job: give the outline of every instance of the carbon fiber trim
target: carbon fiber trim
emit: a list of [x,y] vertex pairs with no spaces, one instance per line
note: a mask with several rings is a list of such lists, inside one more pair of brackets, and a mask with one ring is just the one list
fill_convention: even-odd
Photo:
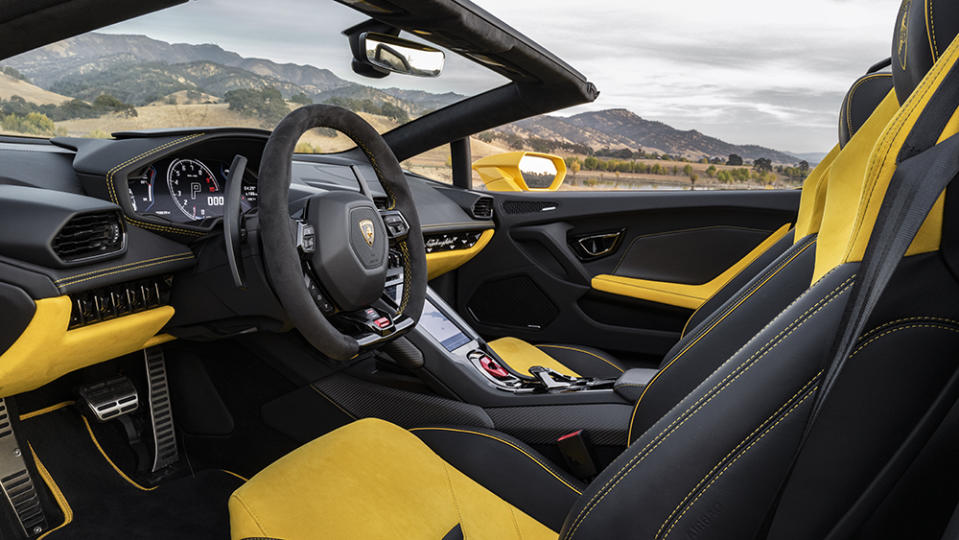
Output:
[[[357,418],[372,417],[383,419],[405,428],[431,424],[461,425],[493,428],[493,422],[483,409],[477,406],[430,395],[415,393],[373,384],[341,374],[336,374],[312,384],[314,388],[346,412]],[[627,420],[622,420],[624,426]]]

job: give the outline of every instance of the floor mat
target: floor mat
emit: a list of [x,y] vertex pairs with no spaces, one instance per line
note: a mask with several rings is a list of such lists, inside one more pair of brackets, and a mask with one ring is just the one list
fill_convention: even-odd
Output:
[[35,453],[43,479],[60,503],[67,518],[63,523],[43,536],[44,540],[87,539],[229,539],[229,520],[227,502],[230,495],[243,481],[224,471],[211,470],[199,472],[195,475],[166,481],[157,487],[148,489],[136,483],[115,466],[102,451],[79,413],[70,406],[24,420],[20,425],[20,432]]

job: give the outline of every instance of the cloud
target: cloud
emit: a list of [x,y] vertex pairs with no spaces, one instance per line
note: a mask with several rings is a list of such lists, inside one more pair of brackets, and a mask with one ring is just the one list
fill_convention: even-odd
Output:
[[[555,0],[476,0],[479,5],[559,56],[588,77],[602,92],[597,102],[560,113],[567,114],[601,108],[624,107],[644,116],[684,129],[694,129],[736,143],[760,144],[793,151],[825,151],[835,143],[838,112],[843,93],[868,66],[888,56],[898,0],[727,0],[672,0],[666,3],[649,0],[601,0],[560,3]],[[341,30],[363,20],[363,15],[337,3],[300,0],[272,0],[268,2],[235,2],[228,0],[208,0],[186,4],[110,27],[109,31],[145,34],[168,41],[217,44],[246,56],[264,57],[281,62],[309,63],[330,69],[341,77],[380,87],[393,86],[473,94],[502,84],[504,79],[456,55],[448,54],[448,65],[440,79],[430,80],[393,76],[377,81],[355,77],[349,67],[350,56]]]

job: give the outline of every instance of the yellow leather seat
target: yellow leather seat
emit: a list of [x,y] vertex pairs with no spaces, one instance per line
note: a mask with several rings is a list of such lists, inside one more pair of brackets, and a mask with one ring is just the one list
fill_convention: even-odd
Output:
[[557,538],[558,534],[495,495],[442,459],[415,435],[397,426],[378,419],[363,419],[343,427],[303,446],[270,465],[237,490],[230,499],[231,533],[234,539],[270,537],[285,540],[336,539],[441,539],[445,538],[546,540]]

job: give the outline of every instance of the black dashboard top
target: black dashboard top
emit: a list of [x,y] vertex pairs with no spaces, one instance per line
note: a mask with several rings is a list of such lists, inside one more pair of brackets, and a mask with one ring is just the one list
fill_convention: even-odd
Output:
[[[123,214],[130,247],[113,259],[81,267],[93,278],[80,282],[65,279],[79,270],[50,268],[23,260],[14,253],[0,253],[0,269],[23,284],[34,298],[47,297],[155,273],[178,270],[193,263],[189,246],[218,233],[223,209],[223,197],[233,156],[240,153],[250,161],[242,185],[244,211],[255,212],[257,196],[256,175],[267,134],[259,130],[217,129],[206,131],[159,131],[118,133],[118,140],[57,138],[45,143],[26,144],[10,139],[0,140],[0,184],[33,187],[41,199],[45,190],[75,194],[99,199]],[[365,182],[376,201],[386,196],[371,167],[360,155],[297,156],[293,164],[290,194],[291,210],[297,210],[312,194],[334,190],[360,191],[360,182]],[[407,172],[425,234],[493,228],[492,220],[474,218],[468,209],[480,194],[453,188]],[[0,236],[18,234],[15,230],[0,231]]]

